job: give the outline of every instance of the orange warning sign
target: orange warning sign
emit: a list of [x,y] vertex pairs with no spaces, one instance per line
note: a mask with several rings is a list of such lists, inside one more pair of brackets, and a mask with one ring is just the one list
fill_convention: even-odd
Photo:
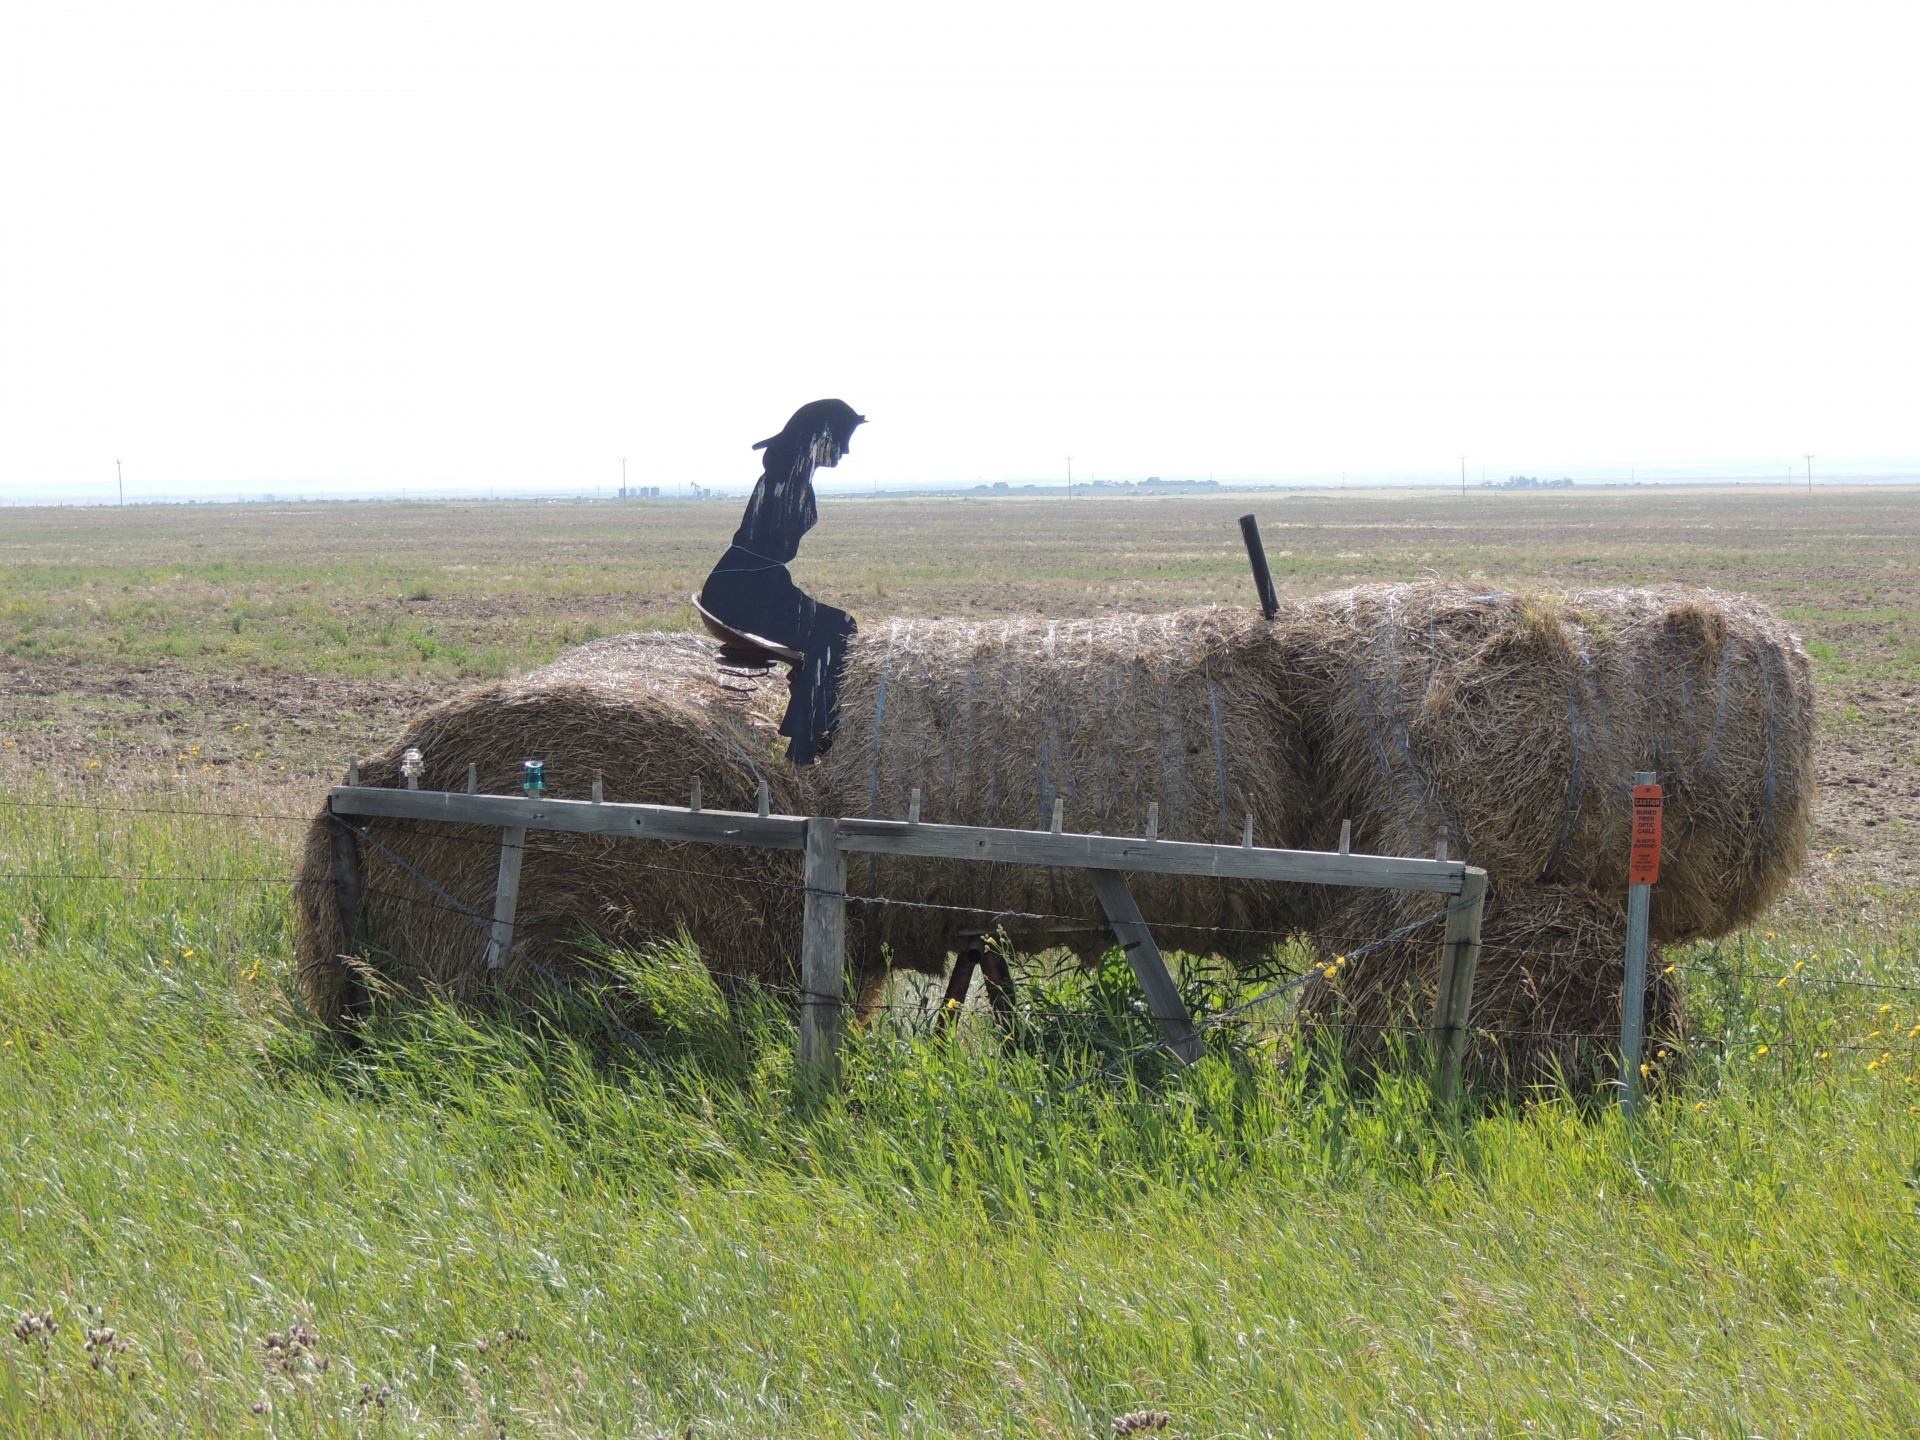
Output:
[[1658,879],[1662,834],[1663,789],[1659,784],[1633,786],[1632,837],[1629,877],[1629,884],[1656,884]]

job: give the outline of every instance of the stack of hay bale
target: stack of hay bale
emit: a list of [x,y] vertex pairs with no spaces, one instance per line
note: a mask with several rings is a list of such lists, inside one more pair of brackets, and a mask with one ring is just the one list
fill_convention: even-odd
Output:
[[[1518,1082],[1590,1070],[1619,1032],[1632,774],[1656,771],[1665,790],[1665,846],[1649,929],[1655,945],[1720,936],[1747,924],[1783,893],[1804,853],[1815,795],[1810,661],[1782,624],[1751,600],[1676,587],[1523,595],[1430,585],[1369,587],[1304,603],[1279,617],[1293,671],[1289,692],[1307,698],[1319,806],[1312,841],[1322,847],[1350,816],[1357,849],[1431,855],[1443,824],[1456,854],[1489,871],[1489,890],[1476,988],[1477,1057],[1496,1077]],[[1373,1049],[1410,1018],[1408,992],[1430,999],[1438,962],[1432,934],[1423,931],[1369,954],[1335,985],[1313,982],[1302,999],[1305,1014],[1341,1016],[1352,1048]],[[1360,945],[1433,908],[1422,897],[1361,890],[1344,894],[1314,928],[1329,952]],[[1650,984],[1656,1034],[1684,1030],[1678,990],[1657,966]]]
[[[586,796],[597,767],[609,800],[683,803],[696,774],[710,807],[751,809],[761,777],[787,812],[901,818],[916,787],[926,821],[1045,828],[1059,799],[1069,829],[1140,835],[1154,804],[1163,838],[1234,843],[1251,812],[1258,844],[1330,849],[1349,820],[1355,851],[1430,856],[1443,825],[1455,853],[1490,872],[1475,1022],[1495,1034],[1484,1056],[1516,1080],[1582,1063],[1581,1037],[1617,1030],[1631,773],[1654,769],[1667,787],[1666,849],[1652,916],[1655,943],[1719,935],[1747,922],[1782,892],[1804,848],[1813,796],[1809,662],[1783,626],[1752,602],[1678,587],[1551,594],[1487,593],[1439,583],[1368,587],[1285,607],[1275,621],[1232,607],[1090,621],[897,620],[864,627],[849,650],[837,736],[820,766],[798,771],[775,758],[783,683],[723,678],[706,643],[684,637],[625,637],[588,646],[520,681],[477,690],[425,715],[362,772],[364,784],[397,784],[400,752],[420,748],[428,787],[459,788],[474,761],[484,790],[510,788],[522,757],[545,758],[552,794]],[[564,978],[588,933],[618,943],[685,926],[718,975],[790,983],[799,925],[798,859],[793,854],[530,833],[512,978],[529,964]],[[489,914],[497,834],[374,820],[363,845],[371,948],[387,974],[465,993],[476,979],[485,937],[454,904]],[[1133,889],[1169,947],[1239,953],[1304,929],[1333,954],[1434,910],[1433,898],[1142,875]],[[1100,914],[1078,872],[851,856],[850,892],[1031,916],[1024,938],[1093,952],[1107,942],[1065,918]],[[1438,928],[1429,926],[1304,992],[1303,1013],[1341,1016],[1361,1050],[1409,1019],[1436,981]],[[856,904],[850,917],[852,965],[868,981],[892,966],[938,971],[958,932],[990,922],[991,913]],[[302,977],[318,1011],[336,1016],[347,947],[327,898],[328,821],[317,819],[300,888]],[[1678,1020],[1672,986],[1658,986],[1656,1025]]]

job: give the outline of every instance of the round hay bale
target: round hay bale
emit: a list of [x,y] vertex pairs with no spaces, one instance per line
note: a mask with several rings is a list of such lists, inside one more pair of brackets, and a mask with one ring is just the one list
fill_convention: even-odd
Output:
[[[776,718],[764,706],[785,687],[726,681],[714,662],[713,647],[690,637],[630,636],[590,644],[519,680],[477,688],[417,717],[389,749],[361,764],[363,785],[400,786],[399,757],[409,746],[421,750],[423,788],[461,790],[472,762],[482,792],[517,793],[522,759],[543,759],[549,795],[587,800],[598,768],[606,801],[684,805],[696,776],[708,807],[753,810],[763,776],[778,812],[800,808],[793,768],[769,760]],[[609,837],[534,831],[527,834],[516,920],[516,946],[501,976],[510,987],[575,977],[583,940],[629,943],[686,928],[720,976],[785,982],[800,914],[799,857],[789,852],[687,844],[638,844]],[[400,988],[425,985],[464,998],[484,978],[485,930],[474,918],[492,916],[500,842],[497,828],[356,817],[364,893],[362,932],[377,982]],[[296,895],[298,972],[303,991],[323,1022],[337,1022],[353,976],[331,884],[331,822],[324,811],[309,829]]]
[[[1476,969],[1472,1031],[1463,1067],[1473,1082],[1514,1093],[1531,1086],[1612,1078],[1617,1068],[1626,927],[1623,904],[1578,885],[1535,885],[1490,892],[1483,916],[1483,945]],[[1370,1068],[1398,1048],[1427,1059],[1426,1036],[1436,999],[1445,896],[1352,891],[1321,923],[1315,937],[1328,962],[1415,921],[1429,923],[1338,968],[1334,979],[1313,971],[1302,989],[1297,1013],[1304,1026],[1338,1025],[1348,1061]],[[1647,1057],[1687,1030],[1684,995],[1657,964],[1648,976]]]
[[[1142,836],[1154,803],[1161,838],[1239,844],[1249,811],[1261,846],[1298,843],[1311,781],[1301,766],[1291,698],[1278,686],[1280,638],[1255,610],[1213,608],[1096,620],[894,620],[862,630],[848,650],[836,736],[813,785],[828,814],[904,819],[916,787],[924,822],[1049,829],[1057,799],[1068,831]],[[961,908],[944,912],[885,905],[858,906],[848,929],[861,966],[940,967],[956,934],[993,925],[996,912],[1013,912],[1006,927],[1029,946],[1066,945],[1088,958],[1111,945],[1084,871],[850,855],[849,890]],[[1129,881],[1147,916],[1169,929],[1163,944],[1198,949],[1264,948],[1305,916],[1291,887],[1142,874]]]
[[1289,607],[1278,621],[1294,671],[1285,687],[1305,719],[1309,763],[1319,782],[1315,844],[1332,845],[1342,818],[1352,819],[1354,849],[1393,854],[1432,854],[1440,825],[1446,825],[1453,853],[1487,869],[1495,893],[1535,883],[1578,885],[1607,898],[1625,895],[1632,774],[1657,771],[1665,790],[1665,845],[1651,919],[1655,943],[1721,935],[1748,923],[1781,894],[1803,858],[1815,798],[1810,661],[1786,628],[1752,600],[1675,586],[1550,594],[1485,593],[1439,584],[1365,587]]

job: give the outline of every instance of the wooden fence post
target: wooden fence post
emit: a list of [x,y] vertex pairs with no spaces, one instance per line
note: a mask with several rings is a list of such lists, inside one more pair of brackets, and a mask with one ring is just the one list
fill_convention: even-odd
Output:
[[1479,867],[1466,868],[1462,891],[1447,912],[1439,983],[1432,1024],[1436,1066],[1435,1087],[1442,1105],[1451,1105],[1458,1095],[1461,1066],[1467,1040],[1475,972],[1480,948],[1481,923],[1488,873]]
[[809,818],[805,821],[803,934],[801,952],[801,987],[797,1067],[801,1073],[828,1085],[837,1085],[839,1077],[839,1052],[844,994],[846,878],[845,856],[837,846],[837,824],[833,818]]
[[492,970],[502,967],[512,945],[526,831],[524,827],[505,827],[503,831],[496,890],[494,915],[485,957],[486,968]]
[[[356,837],[343,819],[332,813],[329,801],[331,856],[331,869],[337,914],[346,954],[357,959],[361,954],[361,914],[364,892]],[[349,970],[342,992],[342,1009],[352,1018],[364,1018],[370,1007],[370,996],[364,980],[358,972]]]

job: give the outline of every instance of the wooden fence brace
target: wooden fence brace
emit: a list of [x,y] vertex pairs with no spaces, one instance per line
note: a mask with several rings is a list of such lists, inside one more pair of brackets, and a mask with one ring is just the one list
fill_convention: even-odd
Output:
[[1242,848],[1253,849],[1254,827],[1254,816],[1250,810],[1245,817],[1242,842]]
[[601,769],[596,768],[593,773],[593,779],[591,793],[591,801],[595,804],[604,803],[603,786],[603,777]]
[[1087,873],[1112,929],[1145,993],[1171,1051],[1186,1064],[1197,1062],[1204,1050],[1204,1039],[1197,1030],[1128,886],[1123,872],[1109,869],[1088,869]]
[[1351,851],[1351,819],[1342,819],[1341,830],[1337,853],[1343,856],[1349,855]]
[[1147,820],[1144,838],[1148,840],[1158,840],[1159,808],[1158,802],[1149,802],[1147,814]]
[[699,813],[701,809],[701,785],[699,776],[695,776],[692,781],[690,799],[688,808],[691,813]]
[[757,814],[759,818],[767,818],[770,814],[770,787],[765,777],[760,777],[758,781]]
[[1449,830],[1447,824],[1443,823],[1438,827],[1436,841],[1435,860],[1445,861],[1449,859]]
[[844,994],[846,883],[845,856],[836,843],[836,821],[831,818],[808,818],[805,822],[803,926],[801,952],[801,986],[797,1070],[822,1084],[837,1085],[839,1077],[839,1052]]
[[524,827],[503,827],[493,920],[485,957],[486,969],[498,969],[503,965],[512,945],[526,831]]
[[466,794],[478,794],[477,777],[477,764],[470,762],[467,768],[466,787]]
[[359,760],[357,756],[350,756],[346,775],[345,784],[349,786],[358,786],[360,782],[359,771]]
[[1458,1095],[1461,1065],[1468,1037],[1474,979],[1480,947],[1481,921],[1487,884],[1487,871],[1478,867],[1466,867],[1462,892],[1446,914],[1439,983],[1431,1029],[1435,1051],[1435,1088],[1442,1105],[1452,1105]]
[[1064,800],[1056,797],[1054,801],[1052,815],[1051,833],[1058,835],[1063,833],[1064,819]]
[[912,787],[910,794],[908,824],[920,824],[921,806],[921,787]]

